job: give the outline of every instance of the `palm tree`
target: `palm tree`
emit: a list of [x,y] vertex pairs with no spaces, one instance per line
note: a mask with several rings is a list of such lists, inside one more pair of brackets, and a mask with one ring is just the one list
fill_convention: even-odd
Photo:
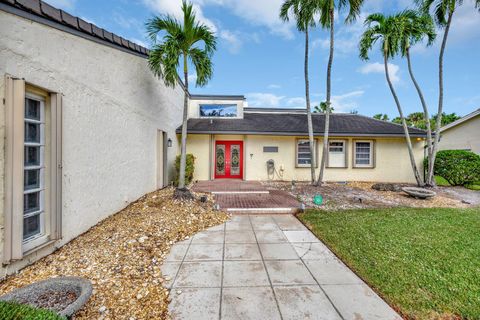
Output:
[[406,22],[402,12],[392,16],[385,16],[380,13],[372,14],[367,17],[365,21],[367,29],[363,34],[360,41],[360,58],[364,60],[369,60],[368,53],[377,41],[381,41],[381,50],[384,60],[384,64],[386,79],[395,102],[401,119],[405,135],[408,150],[412,168],[418,185],[422,185],[422,181],[414,158],[413,149],[408,129],[400,102],[390,77],[389,70],[388,60],[398,54],[400,50],[403,30]]
[[311,158],[311,183],[313,184],[316,178],[315,167],[316,160],[315,157],[315,151],[312,119],[310,101],[309,76],[308,74],[309,70],[309,29],[315,27],[315,14],[318,13],[319,8],[317,4],[319,2],[312,0],[286,0],[283,4],[280,11],[280,18],[286,22],[290,20],[290,14],[293,14],[298,31],[305,33],[305,54],[304,67],[305,87],[306,103],[309,143]]
[[[425,14],[429,14],[432,7],[434,7],[434,17],[438,26],[445,29],[444,32],[439,57],[439,93],[438,108],[435,129],[435,136],[431,152],[431,158],[429,158],[429,164],[427,178],[427,184],[431,185],[435,185],[434,174],[434,167],[438,145],[440,138],[440,130],[442,123],[444,89],[443,72],[443,63],[445,50],[449,32],[451,25],[454,13],[459,6],[463,4],[464,0],[415,0],[421,9]],[[480,11],[480,0],[474,0],[475,8]]]
[[[216,48],[216,38],[211,30],[205,25],[198,22],[192,4],[184,0],[182,4],[183,20],[183,24],[173,17],[169,15],[151,18],[146,24],[148,34],[154,45],[149,54],[148,62],[150,68],[155,75],[163,79],[164,83],[168,86],[173,87],[177,84],[180,78],[178,71],[180,64],[180,59],[183,58],[184,85],[185,86],[183,116],[181,140],[181,155],[180,162],[179,183],[177,189],[176,196],[181,197],[189,197],[191,196],[185,186],[186,150],[187,130],[188,108],[188,91],[189,87],[188,78],[188,67],[189,61],[194,67],[197,75],[196,86],[204,86],[211,79],[213,72],[211,57]],[[161,41],[158,39],[161,34]]]
[[[411,10],[407,10],[402,13],[403,20],[405,18],[405,23],[402,34],[400,34],[401,38],[401,52],[402,56],[406,57],[410,76],[418,94],[423,110],[423,119],[416,119],[416,123],[420,122],[425,123],[427,132],[427,151],[428,159],[431,159],[433,146],[432,139],[432,132],[429,119],[430,119],[428,108],[422,91],[413,73],[413,70],[411,62],[410,50],[412,46],[426,38],[428,46],[432,45],[436,37],[436,33],[434,23],[430,16],[425,14],[421,15],[417,11]],[[426,184],[431,185],[430,181],[426,179]],[[414,115],[420,116],[420,114],[411,114]]]
[[318,179],[316,183],[318,185],[322,184],[324,175],[326,157],[328,152],[329,136],[329,126],[331,107],[331,79],[334,51],[334,25],[335,9],[337,8],[340,10],[344,8],[348,5],[349,11],[345,21],[347,23],[352,22],[357,18],[360,13],[360,10],[364,0],[319,0],[321,8],[320,13],[320,23],[322,27],[330,30],[330,39],[329,58],[327,68],[326,97],[325,126],[324,131],[322,156],[319,175]]

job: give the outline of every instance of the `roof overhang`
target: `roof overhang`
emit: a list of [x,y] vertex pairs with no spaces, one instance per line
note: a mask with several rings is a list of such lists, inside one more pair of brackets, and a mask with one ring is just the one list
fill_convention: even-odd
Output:
[[[207,134],[230,135],[257,135],[280,136],[308,136],[308,132],[262,132],[240,131],[214,131],[216,130],[208,131],[192,130],[188,130],[188,134]],[[379,137],[392,138],[403,138],[406,136],[403,134],[387,134],[355,133],[340,133],[330,132],[329,135],[336,137],[374,137],[381,138]],[[427,134],[421,134],[411,133],[410,136],[416,138],[425,138]],[[314,136],[319,137],[325,136],[324,134],[314,133]],[[177,128],[176,133],[181,135],[181,130]]]

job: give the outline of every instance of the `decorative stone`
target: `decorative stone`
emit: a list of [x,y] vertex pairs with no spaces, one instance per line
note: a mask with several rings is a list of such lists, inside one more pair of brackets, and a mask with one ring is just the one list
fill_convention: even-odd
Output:
[[402,192],[403,191],[409,195],[416,198],[421,199],[425,199],[430,198],[436,196],[436,193],[433,191],[421,188],[411,187],[406,187],[402,188]]
[[61,316],[70,317],[76,312],[83,307],[90,297],[92,293],[92,285],[90,281],[84,278],[76,277],[58,277],[37,282],[15,290],[7,294],[0,297],[1,301],[13,301],[18,303],[30,305],[34,307],[50,309],[56,312]]
[[372,189],[380,191],[389,191],[398,192],[402,190],[400,186],[396,184],[384,183],[379,183],[372,185]]

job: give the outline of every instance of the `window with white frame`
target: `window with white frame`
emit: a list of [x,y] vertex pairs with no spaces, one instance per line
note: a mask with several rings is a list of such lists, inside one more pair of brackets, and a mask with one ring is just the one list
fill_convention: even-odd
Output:
[[61,217],[62,201],[61,182],[62,128],[62,94],[49,92],[26,83],[23,79],[6,75],[5,80],[5,183],[3,261],[4,265],[16,260],[21,260],[27,255],[61,238],[61,230],[62,222]]
[[44,213],[45,195],[45,177],[44,173],[45,167],[45,101],[42,97],[27,93],[25,100],[24,139],[24,176],[23,227],[23,243],[28,247],[35,239],[39,238],[45,234],[45,217]]
[[[310,143],[308,139],[299,139],[298,141],[297,139],[296,152],[296,163],[297,167],[307,167],[311,166],[312,156],[311,157],[310,147]],[[314,148],[312,149],[316,150],[316,141],[314,141]]]
[[354,166],[357,167],[362,167],[369,168],[373,167],[373,141],[367,140],[363,141],[355,141],[354,144]]
[[333,168],[342,168],[346,167],[346,150],[345,141],[343,140],[330,140],[329,143],[328,163],[328,167]]

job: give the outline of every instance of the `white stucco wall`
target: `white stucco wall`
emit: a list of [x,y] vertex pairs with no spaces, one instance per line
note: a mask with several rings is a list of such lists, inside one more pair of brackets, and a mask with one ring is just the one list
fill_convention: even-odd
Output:
[[225,100],[219,99],[211,100],[203,99],[199,100],[193,99],[189,99],[189,107],[188,118],[200,118],[200,105],[208,104],[223,105],[237,105],[237,118],[243,118],[243,113],[244,105],[246,104],[244,100]]
[[[263,135],[214,135],[212,144],[217,140],[239,140],[244,141],[244,168],[245,180],[289,180],[306,181],[310,180],[310,168],[296,168],[296,140],[303,137],[273,136]],[[353,143],[354,137],[331,137],[331,139],[341,139],[347,141],[346,150],[347,168],[327,168],[325,172],[325,181],[363,181],[416,183],[412,170],[406,145],[404,138],[394,138],[364,137],[356,139],[374,141],[375,168],[353,168]],[[188,139],[187,148],[196,158],[195,180],[207,180],[213,177],[208,177],[208,164],[213,165],[213,155],[209,157],[209,152],[213,152],[208,143],[208,135],[197,135],[191,134]],[[414,152],[419,171],[423,168],[422,164],[424,156],[423,152],[424,140],[413,139]],[[274,160],[278,174],[268,176],[266,162],[270,159]],[[279,153],[263,153],[263,146],[277,146]],[[321,160],[322,138],[317,138],[317,152]]]
[[480,154],[480,114],[460,124],[441,132],[441,139],[439,145],[439,150],[469,150],[478,154]]
[[[176,89],[166,88],[161,81],[155,78],[149,70],[146,59],[28,20],[0,11],[0,99],[4,94],[4,77],[6,73],[25,79],[29,83],[63,95],[63,240],[56,245],[62,245],[87,230],[101,220],[116,212],[144,194],[156,190],[156,146],[157,130],[164,130],[173,141],[173,147],[168,149],[169,181],[173,179],[173,164],[178,148],[175,130],[181,123],[183,103],[183,91],[178,85]],[[0,177],[0,207],[3,212],[4,191],[3,186],[4,168],[5,110],[3,104],[0,116]],[[12,272],[28,262],[52,251],[51,247],[9,267],[8,272]],[[8,270],[3,268],[0,277]]]

